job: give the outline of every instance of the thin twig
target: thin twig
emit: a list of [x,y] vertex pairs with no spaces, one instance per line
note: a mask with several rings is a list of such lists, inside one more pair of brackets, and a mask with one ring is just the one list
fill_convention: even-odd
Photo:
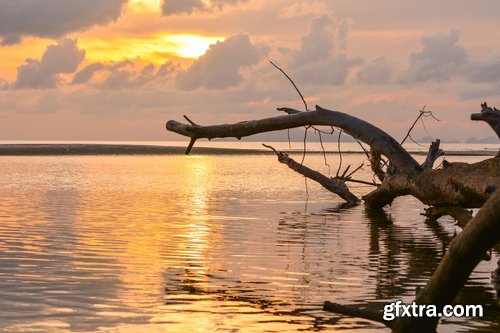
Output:
[[273,152],[277,155],[280,153],[273,147],[269,145],[262,143],[262,147],[263,146],[272,150],[273,150]]
[[342,180],[343,178],[344,180],[345,176],[349,170],[351,166],[352,165],[348,165],[346,169],[344,171],[340,177]]
[[424,145],[419,143],[414,139],[413,138],[411,135],[408,136],[412,142],[419,146],[424,147],[426,146]]
[[346,179],[350,179],[352,175],[362,168],[365,165],[363,164],[362,164],[358,167],[345,177]]
[[309,198],[308,184],[307,179],[309,178],[305,177],[304,178],[305,184],[306,196],[306,200],[310,199]]
[[197,139],[198,138],[192,137],[189,144],[187,148],[186,147],[185,155],[189,155],[189,154]]
[[309,111],[309,109],[305,100],[302,94],[294,82],[287,74],[287,73],[270,60],[268,60],[274,67],[284,74],[284,75],[291,83],[292,84],[299,95],[303,102],[305,107],[305,111]]
[[331,169],[330,165],[327,160],[326,153],[323,143],[321,132],[318,131],[319,138],[320,142],[320,144],[322,151],[324,159],[324,162],[325,164],[328,168],[328,175],[330,175]]
[[307,134],[309,127],[308,125],[307,127],[305,127],[304,137],[303,140],[303,154],[302,159],[300,164],[304,164],[303,163],[305,159],[306,153],[306,144]]
[[351,179],[346,179],[345,182],[351,182],[363,184],[368,185],[379,187],[381,184],[375,182],[375,179],[373,182],[369,182],[361,180]]
[[342,129],[339,131],[338,140],[337,139],[338,145],[339,159],[339,165],[336,173],[336,177],[338,177],[341,169],[343,160],[342,156],[341,145],[340,141],[342,133],[343,132]]
[[182,116],[193,126],[199,126],[199,125],[195,123],[189,118],[185,115]]
[[406,139],[410,138],[414,143],[418,144],[411,136],[411,132],[415,126],[418,121],[421,120],[425,130],[428,133],[427,129],[426,129],[422,119],[424,117],[431,117],[437,121],[441,121],[433,115],[432,111],[427,111],[425,110],[426,106],[424,104],[424,106],[420,111],[419,109],[419,114],[409,129],[406,135],[400,144],[402,145],[406,140]]
[[429,131],[428,131],[426,126],[423,120],[423,116],[421,119],[420,117],[420,121],[422,125],[422,126],[424,129],[426,133],[426,134],[430,136],[430,135]]
[[362,149],[364,151],[365,155],[368,159],[370,159],[370,155],[366,148],[364,147],[359,139],[355,138],[354,138],[355,140]]

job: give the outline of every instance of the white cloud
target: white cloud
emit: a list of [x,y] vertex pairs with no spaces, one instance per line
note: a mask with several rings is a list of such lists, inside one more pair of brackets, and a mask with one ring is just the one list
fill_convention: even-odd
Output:
[[339,56],[334,56],[324,61],[307,64],[294,71],[298,83],[317,85],[341,85],[345,83],[350,73],[351,69],[363,64],[363,59],[358,57],[352,58],[348,58],[344,55],[337,55]]
[[59,80],[59,74],[64,73],[72,73],[76,71],[79,65],[83,60],[85,56],[85,51],[78,48],[76,40],[64,39],[57,44],[48,46],[41,60],[27,59],[25,63],[17,68],[18,75],[13,87],[19,89],[30,88],[55,88]]
[[332,17],[328,15],[322,15],[311,20],[308,33],[301,38],[299,49],[292,52],[293,60],[293,64],[298,67],[302,66],[309,63],[328,59],[330,57],[333,50],[334,42],[334,27],[333,25],[334,21]]
[[195,61],[188,69],[179,73],[176,80],[177,87],[182,90],[193,90],[202,87],[209,89],[221,89],[237,85],[243,81],[241,70],[256,64],[267,54],[267,47],[262,44],[253,44],[247,34],[240,33],[227,39],[223,42],[218,42],[210,46],[206,53]]
[[495,58],[489,59],[481,62],[477,61],[470,64],[466,75],[469,80],[473,82],[488,82],[486,83],[500,82],[500,56],[496,56]]
[[127,0],[108,0],[104,1],[100,0],[26,0],[0,0],[0,35],[3,39],[2,44],[6,45],[19,43],[23,36],[31,36],[57,38],[63,36],[68,33],[85,29],[94,25],[105,24],[115,20],[119,17]]
[[347,42],[349,33],[351,29],[352,23],[352,19],[350,18],[344,18],[337,24],[336,31],[336,46],[337,52],[342,52],[346,51],[347,47]]
[[128,60],[119,62],[106,64],[100,63],[94,63],[87,66],[74,75],[73,80],[70,84],[87,84],[96,88],[108,90],[131,89],[138,88],[150,83],[155,83],[159,84],[166,80],[170,79],[173,73],[178,70],[178,66],[171,62],[167,62],[157,68],[154,64],[149,64],[142,66]]
[[389,82],[391,78],[392,74],[392,68],[388,61],[384,56],[379,58],[375,59],[368,63],[357,73],[356,77],[359,82],[366,84],[384,84]]
[[292,18],[309,15],[319,15],[328,11],[331,10],[331,4],[324,1],[299,1],[293,3],[290,5],[283,8],[279,11],[279,16],[282,18]]
[[409,65],[406,71],[402,74],[401,83],[409,83],[422,82],[434,80],[439,81],[444,81],[455,75],[460,74],[463,67],[468,61],[468,54],[465,48],[458,44],[460,33],[457,29],[452,29],[449,35],[444,35],[440,34],[436,35],[423,37],[421,41],[422,45],[422,51],[411,53],[409,59]]
[[339,85],[344,84],[352,68],[360,65],[364,62],[362,58],[358,57],[351,58],[346,55],[346,47],[351,23],[351,19],[344,19],[336,24],[336,20],[330,15],[325,14],[314,18],[310,21],[307,34],[301,37],[299,48],[294,50],[287,49],[283,49],[282,52],[291,56],[290,74],[297,79],[297,84],[330,85]]

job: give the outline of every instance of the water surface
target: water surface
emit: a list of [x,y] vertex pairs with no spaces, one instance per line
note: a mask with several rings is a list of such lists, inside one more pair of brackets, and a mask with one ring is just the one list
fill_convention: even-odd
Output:
[[[273,155],[246,155],[90,156],[32,156],[2,157],[0,161],[0,222],[0,329],[5,332],[274,332],[321,331],[373,332],[388,331],[380,325],[363,319],[349,318],[321,311],[324,300],[375,307],[399,299],[411,302],[417,286],[423,286],[443,254],[456,228],[452,221],[428,225],[420,215],[424,207],[413,198],[400,198],[382,214],[366,212],[362,207],[343,209],[338,198],[279,164]],[[498,301],[488,278],[499,253],[494,253],[494,259],[478,266],[459,298],[460,303],[484,304],[486,318],[446,319],[440,327],[440,332],[497,332],[500,326]],[[334,176],[339,156],[332,156],[330,169],[324,165],[322,154],[306,157],[306,163]],[[361,154],[344,155],[343,164],[359,165],[364,158]],[[370,188],[353,186],[355,193],[366,193]],[[456,157],[463,161],[474,161],[481,157]]]

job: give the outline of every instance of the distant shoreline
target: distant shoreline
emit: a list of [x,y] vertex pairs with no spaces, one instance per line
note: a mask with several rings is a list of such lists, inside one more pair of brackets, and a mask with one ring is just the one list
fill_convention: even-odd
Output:
[[[0,156],[29,156],[68,155],[159,155],[184,154],[186,147],[170,146],[144,145],[114,144],[0,144]],[[195,154],[199,153],[204,154],[216,154],[220,153],[231,154],[237,154],[248,153],[249,150],[245,149],[212,148],[206,147],[196,147],[191,151]],[[265,151],[260,151],[254,150],[251,152],[262,153],[268,153]]]
[[[184,154],[186,147],[172,146],[144,145],[116,144],[0,144],[0,156],[39,156],[62,155],[175,155]],[[206,147],[197,147],[195,146],[190,154],[199,154],[208,155],[212,154],[237,155],[243,154],[247,155],[256,154],[273,154],[273,152],[263,149],[244,149],[228,148]],[[495,156],[498,151],[490,150],[473,150],[469,151],[447,151],[446,156]],[[361,154],[361,151],[342,151],[343,154]],[[291,151],[283,150],[288,153],[301,153],[301,150],[293,150]],[[410,152],[415,155],[425,155],[425,152]],[[308,151],[308,153],[322,153],[322,151]]]

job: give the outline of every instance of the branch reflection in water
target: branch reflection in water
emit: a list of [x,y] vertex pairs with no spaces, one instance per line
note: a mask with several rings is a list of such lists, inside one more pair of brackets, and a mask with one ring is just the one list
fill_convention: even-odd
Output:
[[[36,331],[81,332],[194,331],[237,330],[246,332],[315,330],[359,332],[384,331],[377,323],[323,312],[322,305],[325,300],[377,308],[394,299],[412,300],[417,286],[423,285],[441,258],[455,230],[453,220],[432,225],[419,216],[424,207],[411,198],[401,198],[384,211],[365,211],[363,207],[346,208],[332,195],[310,182],[307,212],[304,207],[306,197],[303,179],[277,164],[273,155],[195,155],[191,156],[170,155],[166,156],[48,156],[2,157],[0,185],[2,196],[0,203],[0,316],[4,329],[15,332]],[[441,332],[485,331],[485,325],[493,331],[499,328],[498,301],[489,279],[499,254],[495,249],[492,261],[481,263],[460,295],[458,302],[486,304],[486,318],[448,319],[440,328]],[[324,166],[323,155],[308,155],[308,162],[319,169]],[[344,157],[353,165],[361,164],[364,155],[351,154]],[[361,186],[353,191],[364,192]]]

